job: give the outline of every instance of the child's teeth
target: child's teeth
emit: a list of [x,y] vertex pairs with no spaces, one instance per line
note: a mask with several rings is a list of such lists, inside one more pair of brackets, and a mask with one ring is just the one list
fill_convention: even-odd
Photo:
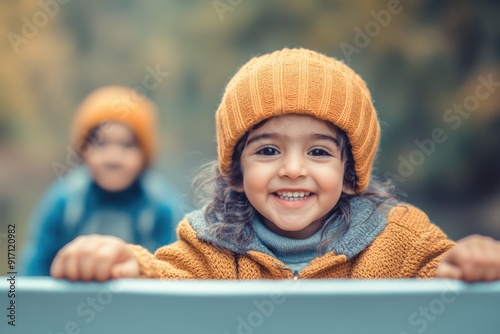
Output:
[[289,201],[297,201],[302,200],[309,196],[310,194],[310,192],[277,192],[277,195],[282,199]]

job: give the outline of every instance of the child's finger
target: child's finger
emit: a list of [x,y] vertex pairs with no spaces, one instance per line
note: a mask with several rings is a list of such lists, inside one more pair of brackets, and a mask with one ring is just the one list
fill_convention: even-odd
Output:
[[485,281],[492,281],[500,279],[500,272],[497,268],[493,267],[486,269],[484,275],[482,279]]
[[83,256],[80,262],[80,268],[81,280],[85,281],[89,281],[93,279],[93,269],[95,265],[95,262],[91,256]]
[[488,247],[485,246],[484,256],[485,266],[484,280],[488,281],[499,280],[500,278],[500,243],[492,239]]
[[94,256],[95,252],[95,248],[94,243],[88,242],[82,242],[78,244],[78,248],[75,252],[74,258],[77,263],[77,266],[79,270],[79,279],[86,281],[93,280],[95,275],[95,270],[96,260]]
[[111,271],[116,262],[120,262],[120,258],[121,256],[120,251],[120,247],[112,243],[107,244],[103,244],[96,252],[95,257],[95,263],[94,278],[99,281],[104,281],[112,278]]
[[438,267],[435,276],[437,278],[457,279],[458,280],[463,278],[463,273],[461,269],[449,263],[445,262],[441,262]]
[[52,263],[50,270],[50,273],[52,277],[57,278],[63,278],[63,267],[62,260],[60,254],[62,252],[59,252],[56,256]]
[[481,281],[484,279],[485,273],[485,269],[483,266],[470,263],[468,263],[461,266],[463,274],[463,280],[470,282],[474,282]]
[[489,252],[485,252],[484,260],[483,265],[483,274],[481,280],[487,281],[500,280],[500,249],[492,248]]
[[98,281],[105,281],[111,278],[111,265],[112,264],[107,261],[99,260],[97,260],[95,264],[93,275],[93,279],[97,280]]
[[59,278],[67,278],[75,281],[75,271],[76,273],[74,258],[74,252],[71,250],[74,248],[72,242],[62,248],[58,253],[53,263],[54,271],[54,277]]
[[135,278],[139,276],[139,268],[138,264],[136,260],[132,258],[132,259],[129,260],[125,262],[120,263],[116,265],[112,268],[112,277],[115,278]]
[[80,261],[81,259],[77,254],[73,253],[69,253],[69,255],[66,255],[64,259],[63,268],[64,272],[63,277],[65,277],[73,281],[76,281],[80,279]]

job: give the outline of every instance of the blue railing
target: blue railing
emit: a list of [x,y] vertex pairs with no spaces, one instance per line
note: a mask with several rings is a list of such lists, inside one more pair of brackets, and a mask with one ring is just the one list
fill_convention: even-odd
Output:
[[8,277],[3,276],[0,283],[1,314],[0,333],[46,334],[109,333],[195,333],[203,334],[218,333],[222,334],[293,333],[379,333],[388,334],[429,333],[500,334],[500,282],[468,284],[449,280],[386,280],[366,281],[344,280],[252,281],[170,281],[148,280],[119,280],[102,283],[76,283],[48,278]]

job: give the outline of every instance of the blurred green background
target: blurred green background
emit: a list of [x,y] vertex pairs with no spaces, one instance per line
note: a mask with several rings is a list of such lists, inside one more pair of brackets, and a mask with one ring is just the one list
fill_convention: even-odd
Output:
[[[453,240],[475,232],[500,238],[500,20],[500,1],[427,1],[253,0],[148,0],[48,0],[34,1],[0,1],[0,211],[0,254],[6,254],[7,224],[16,224],[18,259],[28,232],[28,221],[41,195],[56,176],[52,166],[55,162],[66,164],[69,127],[76,107],[89,92],[103,85],[118,84],[144,89],[142,80],[153,70],[167,73],[155,89],[144,92],[160,106],[161,154],[156,165],[187,197],[191,199],[190,180],[199,164],[215,158],[214,114],[226,83],[239,67],[251,57],[285,47],[306,47],[344,60],[366,80],[383,125],[382,140],[375,172],[381,179],[395,175],[397,187],[407,196],[402,199],[421,207]],[[0,259],[0,276],[6,272],[6,255]]]

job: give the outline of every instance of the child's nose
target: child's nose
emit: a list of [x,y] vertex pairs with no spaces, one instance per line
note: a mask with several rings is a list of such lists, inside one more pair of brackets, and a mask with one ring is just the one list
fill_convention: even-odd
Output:
[[280,169],[278,173],[280,177],[287,177],[291,179],[294,179],[306,176],[308,172],[307,169],[306,162],[304,158],[301,154],[294,153],[290,153],[284,155]]
[[119,162],[122,158],[123,154],[123,151],[118,146],[114,145],[109,145],[106,147],[105,154],[105,161],[108,163],[115,163]]

